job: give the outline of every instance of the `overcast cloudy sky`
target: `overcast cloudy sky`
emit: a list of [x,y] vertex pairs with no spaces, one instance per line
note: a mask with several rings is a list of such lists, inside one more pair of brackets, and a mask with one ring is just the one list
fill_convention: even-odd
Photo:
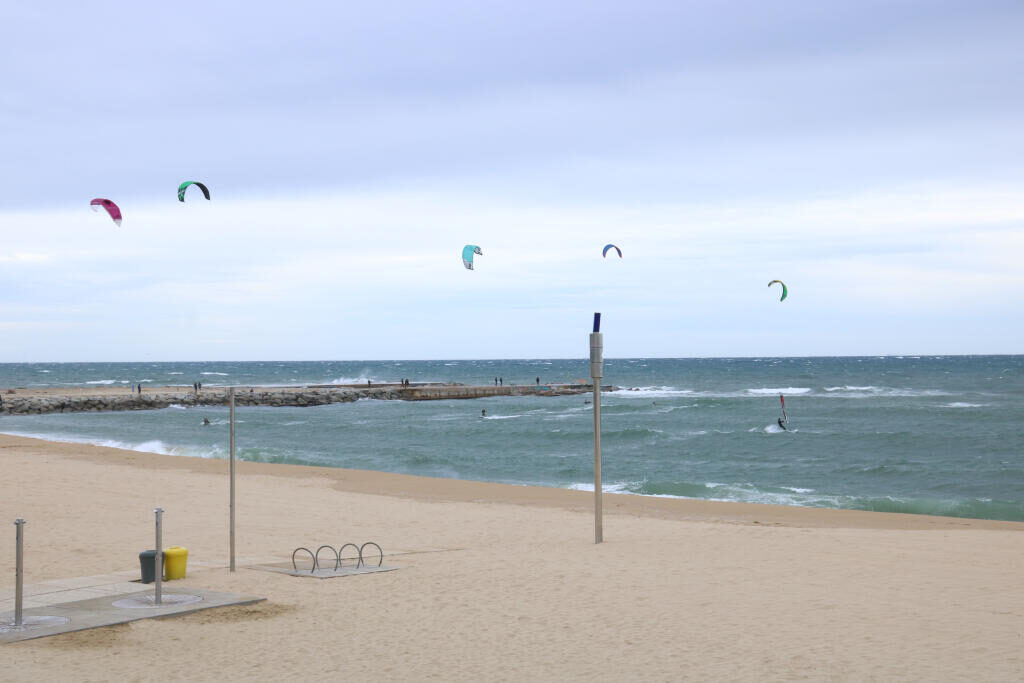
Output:
[[[8,8],[0,54],[0,361],[183,360],[585,357],[592,312],[603,311],[607,356],[679,356],[1021,353],[1024,330],[1024,3],[1013,1],[647,2],[270,2],[244,3],[17,3]],[[214,200],[176,201],[176,187],[187,178],[208,183]],[[87,209],[92,197],[110,197],[125,211],[122,227]],[[466,242],[482,246],[476,271],[464,270],[459,253]],[[785,280],[791,295],[781,304],[769,279]],[[621,246],[624,259],[600,258],[607,242]]]

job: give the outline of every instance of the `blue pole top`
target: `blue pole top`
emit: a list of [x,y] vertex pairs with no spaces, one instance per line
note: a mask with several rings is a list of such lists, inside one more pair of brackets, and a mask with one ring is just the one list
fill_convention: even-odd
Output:
[[600,332],[600,328],[601,312],[594,312],[593,332],[595,333]]

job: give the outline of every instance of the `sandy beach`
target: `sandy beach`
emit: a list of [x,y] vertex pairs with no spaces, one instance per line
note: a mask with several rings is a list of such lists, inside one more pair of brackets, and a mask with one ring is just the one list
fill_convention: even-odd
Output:
[[[349,470],[249,463],[238,465],[238,572],[228,572],[228,483],[226,462],[0,436],[0,519],[26,518],[26,584],[137,569],[137,552],[152,547],[153,507],[165,507],[165,544],[189,548],[189,577],[173,584],[265,597],[265,602],[86,631],[2,646],[4,680],[307,680],[339,675],[370,680],[964,680],[1011,681],[1024,679],[1024,523],[605,495],[604,544],[594,545],[591,493],[427,478]],[[247,569],[246,564],[287,560],[296,546],[376,541],[399,571],[326,580],[304,579]],[[13,596],[15,535],[11,524],[0,545],[3,599]]]

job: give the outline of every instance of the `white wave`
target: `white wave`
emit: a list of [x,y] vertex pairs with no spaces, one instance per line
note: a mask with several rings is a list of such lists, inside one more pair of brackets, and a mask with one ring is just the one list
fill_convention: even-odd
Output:
[[977,408],[984,407],[988,404],[981,404],[965,402],[950,402],[952,403],[944,404],[944,407],[953,408]]
[[185,373],[181,372],[169,372],[166,374],[171,375],[182,375]]
[[189,408],[185,406],[180,404],[171,404],[166,408],[171,409],[186,410]]
[[482,419],[493,420],[510,419],[522,417],[525,415],[504,415],[502,416],[486,416]]
[[840,398],[858,398],[881,397],[910,398],[944,396],[953,395],[949,392],[940,390],[919,390],[903,388],[867,386],[862,387],[854,386],[844,386],[842,387],[826,387],[825,390],[830,396]]
[[[223,457],[224,452],[221,447],[201,448],[181,446],[170,446],[159,440],[151,440],[138,443],[131,443],[111,439],[107,439],[27,432],[3,432],[10,435],[44,440],[53,442],[83,444],[141,452],[168,455],[209,458],[218,458]],[[225,419],[222,424],[228,424]]]
[[[602,493],[631,493],[630,488],[636,486],[638,482],[630,483],[602,483]],[[574,483],[565,487],[571,490],[587,491],[594,492],[594,487],[593,483]]]
[[616,398],[669,398],[677,396],[682,396],[693,395],[694,391],[687,389],[679,389],[674,387],[662,386],[648,386],[646,387],[633,387],[619,391],[614,392],[613,396]]
[[52,372],[50,370],[42,369],[40,370],[38,370],[38,372],[43,373],[48,373]]
[[85,384],[96,385],[109,385],[114,384],[118,382],[118,380],[109,379],[111,380],[102,380],[86,381]]
[[825,392],[846,391],[880,391],[876,386],[852,386],[848,385],[840,387],[839,386],[831,387],[826,387]]
[[369,381],[373,383],[382,383],[375,378],[362,375],[356,378],[342,377],[337,378],[330,381],[331,384],[345,385],[354,384],[358,384],[365,385]]
[[811,490],[792,487],[780,487],[792,492],[790,493],[763,491],[749,484],[739,485],[722,485],[718,490],[715,497],[708,498],[708,500],[731,502],[741,502],[792,506],[839,507],[839,501],[837,496],[807,495]]
[[811,392],[811,388],[797,387],[786,387],[782,388],[748,388],[746,391],[751,394],[760,395],[787,394],[805,394]]
[[229,376],[229,373],[217,372],[202,372],[199,374],[204,375],[225,376]]
[[763,428],[763,432],[772,434],[776,433],[781,433],[785,431],[780,427],[776,424],[772,424]]
[[299,421],[291,421],[283,423],[282,422],[282,426],[294,426],[298,425],[307,424],[307,421],[297,420]]

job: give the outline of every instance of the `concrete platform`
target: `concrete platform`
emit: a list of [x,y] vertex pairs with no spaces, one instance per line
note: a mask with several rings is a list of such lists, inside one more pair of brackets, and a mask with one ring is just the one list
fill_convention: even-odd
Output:
[[[192,588],[164,588],[162,597],[167,598],[167,604],[145,608],[126,608],[113,606],[116,601],[144,599],[154,593],[153,588],[134,584],[135,591],[103,595],[80,600],[25,608],[23,614],[27,627],[21,630],[10,630],[9,626],[15,620],[13,611],[0,614],[0,625],[6,626],[0,630],[0,644],[8,643],[129,622],[149,618],[173,616],[224,606],[252,604],[266,599]],[[67,622],[52,624],[32,624],[33,618],[47,616],[66,618]],[[177,602],[173,595],[188,595],[200,598],[189,602]]]
[[313,571],[309,569],[294,568],[291,562],[276,563],[250,566],[245,568],[285,574],[299,577],[325,579],[372,573],[393,571],[401,568],[396,566],[381,566],[343,567],[336,569],[332,568],[318,568]]

